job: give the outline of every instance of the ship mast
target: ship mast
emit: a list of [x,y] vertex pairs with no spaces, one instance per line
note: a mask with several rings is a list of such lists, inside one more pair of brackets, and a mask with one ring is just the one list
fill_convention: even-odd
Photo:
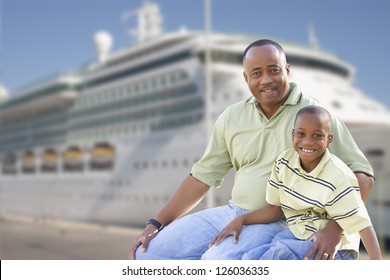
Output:
[[[2,32],[1,34],[2,29],[2,25],[1,23],[2,21],[0,19],[0,103],[1,101],[1,100],[7,98],[8,96],[8,92],[4,85],[3,84],[2,68],[1,61],[2,63],[2,58],[1,56],[2,52],[1,48],[2,42]],[[2,11],[2,5],[0,0],[0,14]]]
[[319,49],[319,42],[315,32],[313,24],[309,23],[308,26],[308,33],[309,43],[311,47],[315,49]]
[[161,15],[159,7],[157,4],[145,1],[142,7],[138,9],[125,12],[122,16],[122,21],[126,22],[129,18],[136,17],[137,24],[137,28],[128,30],[129,35],[135,36],[138,42],[142,42],[155,37],[159,36],[162,32],[162,25],[163,19]]
[[[213,126],[212,107],[212,83],[211,60],[211,44],[210,40],[211,26],[211,9],[210,0],[204,0],[204,14],[205,36],[205,72],[204,70],[205,78],[205,123],[206,139],[209,139],[212,133]],[[210,188],[206,198],[207,208],[211,208],[215,206],[215,192],[214,188]]]

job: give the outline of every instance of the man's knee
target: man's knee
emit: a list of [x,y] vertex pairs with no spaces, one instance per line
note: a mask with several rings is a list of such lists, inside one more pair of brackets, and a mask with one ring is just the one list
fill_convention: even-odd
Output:
[[241,247],[234,243],[231,237],[229,237],[224,240],[218,245],[217,246],[215,245],[211,247],[202,255],[201,259],[204,260],[237,260],[241,259],[242,255],[244,252]]
[[138,260],[147,260],[151,259],[149,255],[147,250],[145,251],[144,252],[141,246],[139,247],[138,248],[135,253],[135,259]]

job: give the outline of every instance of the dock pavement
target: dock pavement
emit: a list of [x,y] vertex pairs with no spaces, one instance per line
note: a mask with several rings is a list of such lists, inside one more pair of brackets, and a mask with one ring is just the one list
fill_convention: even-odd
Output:
[[[135,237],[141,232],[142,228],[122,227],[62,221],[50,219],[34,219],[27,217],[3,215],[0,218],[0,258],[3,260],[127,260],[128,250]],[[359,259],[363,260],[367,259],[367,254],[361,251]],[[383,256],[384,259],[390,260],[390,255],[387,251]]]
[[121,227],[93,224],[71,222],[47,219],[32,219],[27,217],[15,216],[6,216],[2,215],[0,218],[0,256],[2,260],[126,260],[129,248],[133,240],[141,230],[140,228]]

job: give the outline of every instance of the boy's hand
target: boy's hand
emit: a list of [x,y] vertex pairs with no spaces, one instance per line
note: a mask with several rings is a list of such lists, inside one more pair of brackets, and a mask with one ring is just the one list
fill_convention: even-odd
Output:
[[209,247],[216,245],[216,246],[222,242],[222,240],[229,236],[233,236],[233,242],[236,243],[238,242],[238,238],[241,232],[243,224],[243,220],[239,217],[237,217],[231,222],[214,238],[209,245]]

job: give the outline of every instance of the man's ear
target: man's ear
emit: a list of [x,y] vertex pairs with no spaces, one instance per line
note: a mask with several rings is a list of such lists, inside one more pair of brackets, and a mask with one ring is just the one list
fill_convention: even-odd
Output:
[[330,133],[328,136],[328,142],[327,147],[329,147],[330,143],[333,141],[334,137],[333,133]]
[[243,76],[246,82],[247,84],[248,82],[248,77],[245,71],[243,71]]

